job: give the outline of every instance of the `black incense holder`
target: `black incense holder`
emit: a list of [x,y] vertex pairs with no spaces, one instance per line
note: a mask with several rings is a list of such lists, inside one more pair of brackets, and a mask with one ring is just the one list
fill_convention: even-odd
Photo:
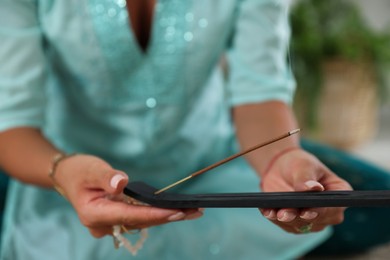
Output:
[[179,194],[167,192],[156,194],[157,189],[142,182],[130,182],[124,190],[125,194],[137,200],[156,207],[167,208],[301,208],[324,207],[390,207],[390,190],[375,190],[353,191],[333,191],[311,192],[268,192],[246,193],[197,194]]

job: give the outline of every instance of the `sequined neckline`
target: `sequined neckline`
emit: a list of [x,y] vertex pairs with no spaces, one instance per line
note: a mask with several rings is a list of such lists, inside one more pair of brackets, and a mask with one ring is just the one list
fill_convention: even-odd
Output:
[[[131,21],[131,13],[127,11],[127,8],[125,5],[125,10],[126,10],[128,14],[128,24],[130,33],[132,40],[132,44],[134,44],[136,49],[138,50],[138,54],[141,56],[149,56],[149,53],[152,52],[153,47],[154,49],[155,41],[155,35],[156,33],[158,20],[160,19],[161,4],[159,0],[156,0],[155,7],[154,5],[152,19],[150,24],[149,39],[146,48],[143,48],[140,44],[137,38],[137,36],[132,25],[131,24],[130,19]],[[126,5],[126,0],[121,0],[119,1],[124,1]]]
[[143,0],[139,1],[131,0],[126,0],[130,27],[134,38],[138,46],[142,53],[147,54],[149,49],[154,28],[155,28],[156,7],[159,1],[157,0]]
[[[208,24],[212,10],[208,11],[208,17],[203,14],[204,5],[200,1],[188,0],[160,0],[156,3],[149,49],[145,55],[137,43],[129,22],[129,17],[126,5],[126,0],[88,0],[89,13],[92,21],[92,30],[95,35],[99,49],[103,58],[101,62],[105,67],[104,71],[107,91],[110,94],[104,95],[107,106],[120,106],[130,102],[143,104],[151,110],[164,104],[186,103],[186,100],[191,99],[195,90],[190,86],[198,86],[203,83],[203,78],[199,74],[206,75],[214,65],[226,39],[229,26],[223,26],[224,30],[220,37],[214,37],[216,31]],[[190,60],[198,74],[186,70]],[[206,66],[200,63],[201,59],[210,60],[210,65]],[[195,53],[194,51],[204,49],[203,53]],[[201,39],[213,39],[204,43]]]
[[[134,32],[131,27],[125,0],[89,0],[89,11],[93,24],[93,28],[108,71],[107,77],[115,88],[113,96],[117,105],[130,100],[145,100],[148,107],[156,107],[151,97],[155,98],[158,94],[160,104],[164,100],[180,100],[185,88],[175,91],[174,95],[167,89],[177,84],[176,72],[185,66],[185,58],[192,40],[190,27],[191,25],[185,15],[192,5],[192,1],[170,0],[160,0],[156,3],[151,31],[151,36],[148,51],[144,53],[136,40]],[[154,78],[161,73],[165,73],[164,78]],[[160,86],[155,89],[155,85]]]

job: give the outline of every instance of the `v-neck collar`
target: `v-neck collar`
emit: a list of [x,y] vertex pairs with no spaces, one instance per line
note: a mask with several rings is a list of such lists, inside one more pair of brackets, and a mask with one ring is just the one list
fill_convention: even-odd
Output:
[[[218,23],[213,27],[207,26],[209,22],[214,21],[212,17],[212,10],[207,11],[207,16],[203,16],[202,12],[206,7],[196,0],[160,0],[155,7],[151,38],[149,48],[146,54],[141,51],[134,38],[129,22],[129,18],[125,0],[87,0],[91,21],[91,38],[95,40],[96,59],[99,63],[100,68],[96,84],[104,87],[107,106],[113,106],[118,107],[124,104],[145,104],[148,108],[148,100],[157,100],[158,107],[162,104],[170,104],[186,102],[186,97],[192,96],[194,89],[189,87],[198,84],[205,84],[199,74],[208,73],[216,63],[218,57],[224,46],[231,27],[223,24],[219,28],[226,28],[221,33],[221,37],[216,35],[220,32],[215,30],[220,22],[219,15],[215,18]],[[209,60],[208,66],[204,66],[200,61]],[[206,36],[213,40],[209,42],[202,41]]]
[[[187,56],[188,42],[184,37],[190,28],[190,24],[185,17],[193,1],[171,0],[158,1],[155,6],[153,23],[151,29],[151,36],[148,50],[145,54],[136,41],[134,33],[129,22],[128,12],[126,6],[126,0],[88,0],[94,31],[99,48],[103,57],[104,66],[106,67],[106,75],[112,83],[118,93],[118,103],[124,94],[119,89],[130,92],[132,97],[136,98],[142,96],[146,96],[156,95],[156,92],[165,92],[164,86],[169,87],[175,79],[173,75],[183,67]],[[162,73],[173,76],[171,77],[166,77],[158,79],[154,76]],[[132,82],[145,82],[141,86],[137,86]],[[151,88],[157,84],[160,88]]]
[[[148,47],[146,52],[143,51],[138,42],[135,34],[130,23],[129,16],[126,5],[126,0],[110,0],[106,1],[96,0],[89,0],[90,12],[98,42],[108,59],[117,64],[117,60],[130,59],[132,66],[140,62],[151,59],[151,57],[157,54],[158,56],[176,53],[176,50],[181,49],[186,43],[183,36],[188,29],[189,24],[186,23],[184,16],[189,4],[191,6],[191,1],[172,0],[166,1],[158,0],[154,9],[153,20],[151,26],[150,37]],[[183,13],[183,16],[177,16],[178,13]],[[109,66],[115,66],[115,64],[111,64]]]
[[[154,0],[152,10],[141,10],[143,12],[138,15],[145,16],[150,16],[150,21],[134,21],[132,16],[136,14],[130,9],[129,4],[132,0],[126,0],[126,10],[128,11],[129,23],[131,34],[133,39],[139,50],[143,55],[147,56],[153,40],[154,36],[154,30],[156,26],[155,21],[159,8],[156,7],[160,4],[158,0]],[[150,26],[147,30],[148,35],[142,35],[142,33],[138,32],[138,36],[136,31],[140,29],[135,27],[144,22]],[[150,8],[149,4],[143,8]],[[152,11],[149,15],[148,11]],[[143,36],[147,36],[146,40]],[[148,0],[141,0],[146,2]],[[133,11],[139,11],[138,9]],[[146,45],[143,47],[143,43]],[[142,41],[147,41],[143,42]]]
[[153,18],[152,22],[151,23],[150,34],[147,46],[146,46],[145,50],[141,47],[133,28],[129,20],[129,32],[131,40],[130,44],[134,45],[134,49],[136,49],[137,55],[143,58],[145,58],[149,56],[151,52],[153,52],[154,47],[155,43],[156,23],[157,22],[155,22],[158,17],[158,12],[154,11]]

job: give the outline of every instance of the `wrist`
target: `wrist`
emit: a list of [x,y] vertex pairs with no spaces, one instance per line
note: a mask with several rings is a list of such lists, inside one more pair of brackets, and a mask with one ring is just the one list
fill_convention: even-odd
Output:
[[58,183],[56,179],[57,170],[60,164],[67,159],[76,155],[78,155],[74,153],[74,154],[57,153],[57,154],[53,156],[51,165],[48,175],[52,182],[53,186],[54,189],[65,198],[67,198],[63,189]]

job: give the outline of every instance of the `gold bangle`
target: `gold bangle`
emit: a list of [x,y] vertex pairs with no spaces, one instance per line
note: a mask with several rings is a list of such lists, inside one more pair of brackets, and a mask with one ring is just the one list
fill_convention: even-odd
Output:
[[48,176],[52,179],[54,189],[65,198],[66,198],[65,192],[64,191],[58,184],[55,179],[56,170],[60,162],[70,157],[77,155],[78,154],[71,154],[57,153],[52,159],[51,170],[50,168]]

